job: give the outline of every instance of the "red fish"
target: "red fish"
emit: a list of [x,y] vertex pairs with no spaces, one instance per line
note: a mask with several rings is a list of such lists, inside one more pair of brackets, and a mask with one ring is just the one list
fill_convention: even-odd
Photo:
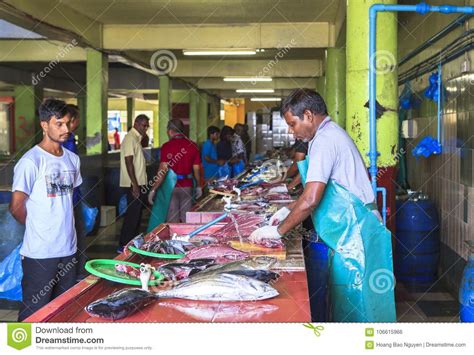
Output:
[[224,244],[214,244],[210,245],[207,245],[195,248],[188,252],[187,252],[185,257],[180,260],[184,262],[196,259],[215,259],[215,264],[222,264],[247,258],[249,255],[248,253],[240,251],[229,246]]

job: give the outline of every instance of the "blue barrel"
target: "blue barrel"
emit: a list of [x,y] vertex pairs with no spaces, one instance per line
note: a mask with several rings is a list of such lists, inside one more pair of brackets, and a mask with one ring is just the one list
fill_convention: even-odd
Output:
[[461,322],[474,322],[474,255],[470,255],[468,262],[464,270],[459,293],[460,309],[460,318]]
[[318,238],[317,234],[313,232],[309,241],[303,240],[303,245],[305,257],[308,285],[310,300],[311,318],[313,322],[327,321],[328,311],[327,313],[328,304],[327,300],[328,296],[328,277],[329,273],[328,268],[328,247]]
[[427,199],[422,200],[413,200],[397,201],[395,259],[394,263],[395,273],[397,281],[412,285],[427,285],[433,283],[436,279],[439,260],[440,243],[439,220],[437,211],[433,202]]

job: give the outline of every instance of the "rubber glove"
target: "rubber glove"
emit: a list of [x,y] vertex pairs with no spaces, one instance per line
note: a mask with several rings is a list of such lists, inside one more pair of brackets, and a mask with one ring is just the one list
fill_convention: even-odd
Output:
[[150,205],[153,205],[154,204],[154,200],[156,192],[156,190],[151,190],[148,195],[148,201]]
[[198,200],[202,195],[202,188],[200,187],[196,187],[195,192],[195,199]]
[[277,225],[281,223],[283,220],[287,218],[291,211],[286,207],[282,207],[282,208],[278,210],[275,214],[272,215],[269,221],[269,225],[272,226],[275,224]]
[[258,229],[251,233],[250,237],[249,235],[249,240],[254,243],[258,243],[260,241],[264,239],[281,239],[282,236],[279,234],[278,229],[277,231],[278,226],[265,226]]

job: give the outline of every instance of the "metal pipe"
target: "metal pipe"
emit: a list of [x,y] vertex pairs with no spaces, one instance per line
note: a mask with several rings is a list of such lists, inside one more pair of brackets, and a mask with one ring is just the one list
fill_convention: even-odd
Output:
[[215,219],[200,227],[190,233],[189,233],[188,237],[190,238],[217,223],[224,219],[228,216],[228,213],[224,213]]
[[439,12],[445,14],[455,13],[474,14],[474,7],[470,6],[463,6],[465,7],[447,5],[437,6],[432,6],[422,2],[416,5],[395,5],[375,4],[370,7],[369,12],[369,128],[370,146],[368,155],[370,160],[370,164],[369,171],[371,175],[371,182],[375,197],[377,194],[377,155],[378,157],[376,138],[376,74],[375,70],[376,56],[376,21],[378,12],[417,12],[421,14],[425,14],[429,12]]
[[442,66],[441,62],[438,66],[438,86],[437,113],[437,140],[440,147],[441,147],[441,108],[442,102],[441,98],[442,94]]

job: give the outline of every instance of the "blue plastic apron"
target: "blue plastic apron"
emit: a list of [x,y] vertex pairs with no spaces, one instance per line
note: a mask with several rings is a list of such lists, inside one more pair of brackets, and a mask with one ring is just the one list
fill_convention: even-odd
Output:
[[147,233],[151,231],[156,227],[166,221],[167,216],[172,194],[178,178],[175,172],[170,168],[167,173],[164,180],[161,185],[157,190],[155,196],[154,202],[149,221],[147,229]]
[[[364,204],[360,199],[331,179],[326,186],[324,194],[318,206],[312,213],[312,218],[316,231],[330,249],[329,262],[329,296],[331,320],[335,322],[396,322],[396,316],[394,294],[395,278],[393,272],[391,234],[373,213],[373,206]],[[302,181],[304,186],[309,165],[309,157],[297,163]]]

